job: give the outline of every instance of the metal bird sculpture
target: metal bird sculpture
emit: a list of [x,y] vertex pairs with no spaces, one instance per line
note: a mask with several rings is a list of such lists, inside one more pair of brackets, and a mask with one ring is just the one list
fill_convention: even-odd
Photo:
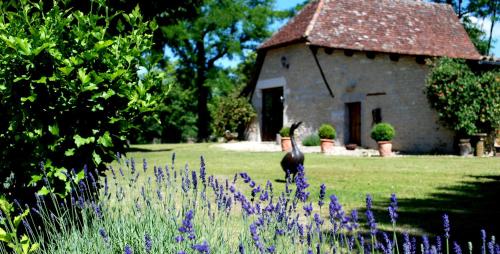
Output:
[[289,178],[289,174],[292,174],[292,181],[296,180],[295,179],[296,173],[297,175],[299,165],[303,165],[304,161],[304,155],[299,149],[294,138],[294,131],[303,123],[301,122],[296,122],[291,125],[290,130],[290,137],[292,145],[292,151],[288,152],[283,158],[281,161],[281,166],[282,168],[285,172],[285,180]]

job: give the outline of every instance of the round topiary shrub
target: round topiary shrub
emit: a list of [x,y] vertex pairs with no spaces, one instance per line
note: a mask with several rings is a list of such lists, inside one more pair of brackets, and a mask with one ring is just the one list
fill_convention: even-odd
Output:
[[307,146],[319,146],[320,144],[320,137],[316,134],[312,134],[307,136],[302,140],[302,145]]
[[318,131],[318,134],[321,139],[335,139],[336,135],[336,132],[333,126],[329,124],[325,124],[321,125]]
[[281,137],[289,137],[290,135],[290,127],[283,127],[280,131],[279,133]]
[[394,137],[396,133],[394,128],[391,124],[387,123],[379,123],[374,126],[371,131],[371,138],[378,142],[379,141],[391,141]]

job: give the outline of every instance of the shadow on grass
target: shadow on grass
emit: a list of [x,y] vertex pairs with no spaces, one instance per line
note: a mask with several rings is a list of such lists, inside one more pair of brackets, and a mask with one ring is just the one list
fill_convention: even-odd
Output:
[[[464,181],[457,185],[453,186],[438,188],[438,192],[425,199],[398,199],[399,213],[398,225],[405,225],[414,228],[419,228],[431,235],[443,235],[442,217],[445,213],[449,215],[451,227],[451,239],[462,242],[472,241],[476,247],[479,242],[481,229],[485,229],[489,236],[494,235],[500,238],[500,176],[488,176],[476,175],[470,176],[473,180]],[[374,210],[376,218],[383,221],[388,221],[387,209],[388,203],[383,204],[377,204]]]
[[127,152],[141,152],[145,153],[152,152],[166,152],[174,150],[170,148],[158,149],[153,149],[143,148],[133,147],[129,147],[127,150]]

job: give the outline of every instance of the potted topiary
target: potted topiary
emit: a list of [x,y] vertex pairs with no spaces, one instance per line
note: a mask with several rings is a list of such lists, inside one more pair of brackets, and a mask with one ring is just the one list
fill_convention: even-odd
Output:
[[279,133],[281,138],[281,145],[282,151],[287,151],[291,150],[292,144],[291,146],[290,133],[290,127],[283,127],[280,131]]
[[391,142],[395,135],[395,131],[393,127],[393,126],[388,123],[379,123],[374,126],[371,131],[371,138],[378,142],[378,148],[380,156],[384,157],[391,156],[392,154],[392,142]]
[[333,150],[334,142],[334,140],[336,136],[336,132],[333,126],[329,124],[325,124],[321,125],[318,131],[318,136],[319,134],[320,140],[321,152],[324,153],[329,152]]

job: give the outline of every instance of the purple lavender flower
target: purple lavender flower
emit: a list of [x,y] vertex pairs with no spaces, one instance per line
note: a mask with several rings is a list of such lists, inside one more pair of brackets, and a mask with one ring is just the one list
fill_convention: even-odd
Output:
[[100,236],[101,236],[105,243],[108,243],[109,242],[109,238],[106,232],[103,228],[100,228],[99,231]]
[[459,244],[455,241],[453,243],[454,247],[453,245],[453,249],[455,253],[456,254],[462,254],[462,250]]
[[442,241],[440,236],[436,236],[436,245],[437,251],[438,253],[442,252]]
[[305,215],[307,217],[309,217],[310,216],[313,209],[312,204],[313,203],[309,203],[309,205],[305,204],[303,207],[303,208],[305,212],[304,216]]
[[444,214],[443,217],[443,224],[445,235],[445,236],[448,240],[449,237],[450,227],[449,219],[447,214]]
[[104,181],[104,196],[108,196],[109,191],[108,180],[107,176],[105,176]]
[[427,236],[428,235],[423,235],[422,238],[423,245],[424,249],[424,253],[429,253],[430,251],[430,245],[429,240]]
[[488,244],[488,249],[490,254],[494,254],[495,252],[495,240],[493,236],[491,240]]
[[331,195],[330,198],[329,210],[330,220],[331,223],[334,227],[334,233],[336,233],[343,227],[344,217],[344,212],[341,205],[338,201],[337,197],[335,195]]
[[239,253],[241,254],[245,254],[245,250],[243,245],[240,241],[240,243],[238,247]]
[[254,242],[254,243],[261,253],[264,252],[264,247],[260,241],[260,238],[258,234],[257,227],[255,223],[252,223],[250,226],[250,231],[252,238]]
[[206,170],[205,161],[203,156],[201,156],[200,159],[200,177],[203,187],[206,188]]
[[249,186],[252,188],[254,188],[256,184],[253,180],[251,182],[250,180]]
[[134,175],[136,171],[135,159],[133,158],[131,158],[131,174]]
[[231,193],[234,193],[235,192],[235,188],[234,185],[231,185],[229,189]]
[[192,241],[195,237],[192,221],[194,217],[194,213],[193,210],[189,210],[186,214],[181,226],[178,230],[182,233],[188,234],[188,238]]
[[196,190],[197,188],[197,182],[198,184],[197,179],[196,171],[192,171],[191,174],[192,172],[192,177],[193,189]]
[[372,196],[369,194],[367,194],[366,197],[366,208],[367,210],[371,210],[372,209],[372,205],[373,201],[372,200]]
[[259,199],[263,202],[268,200],[269,194],[268,196],[268,191],[263,191],[265,192],[262,192]]
[[355,209],[351,211],[351,215],[349,219],[349,223],[348,230],[351,231],[356,230],[358,227],[359,226],[358,221],[358,213],[356,209]]
[[373,212],[371,210],[367,210],[366,213],[367,221],[367,225],[370,229],[371,235],[375,235],[377,232],[377,224],[375,220]]
[[410,238],[408,232],[404,232],[403,235],[403,248],[404,254],[411,254],[411,245]]
[[313,254],[313,252],[311,248],[309,246],[307,253],[308,254]]
[[316,225],[316,226],[319,230],[324,221],[321,218],[319,214],[315,213],[314,216],[314,221]]
[[145,158],[143,158],[143,172],[146,172],[147,170],[147,166],[148,168],[147,163],[147,162]]
[[481,229],[481,238],[482,242],[481,253],[486,253],[486,236],[487,238],[486,231],[483,229]]
[[397,199],[395,193],[391,194],[391,201],[390,205],[388,209],[392,224],[394,225],[395,224],[398,217],[397,210],[398,208],[397,203]]
[[92,205],[94,209],[94,211],[98,219],[102,219],[103,217],[102,212],[100,206],[101,205],[97,205],[93,202],[92,201]]
[[180,235],[176,237],[175,240],[178,244],[179,243],[183,241],[184,241],[184,237]]
[[324,183],[322,185],[321,183],[320,189],[318,205],[320,206],[320,209],[324,204],[324,200],[326,192],[326,187]]
[[126,244],[124,249],[124,253],[127,254],[133,254],[133,251],[131,247],[127,244]]
[[251,194],[252,198],[252,202],[256,196],[257,193],[261,192],[261,187],[260,185],[258,186],[252,190]]
[[300,201],[305,202],[309,196],[310,192],[306,192],[306,190],[309,185],[306,178],[305,177],[305,171],[303,165],[299,165],[298,170],[297,176],[295,180],[297,188],[296,189],[296,195],[295,195]]
[[210,249],[208,244],[205,240],[204,242],[200,244],[196,244],[192,246],[192,250],[193,249],[199,252],[200,253],[205,253],[209,254],[210,253]]
[[273,244],[271,247],[270,245],[267,249],[267,252],[270,253],[275,253],[275,247]]
[[267,180],[266,185],[266,190],[267,190],[271,193],[273,193],[273,187],[271,181]]
[[144,237],[145,251],[148,253],[150,253],[152,248],[152,240],[150,236],[148,235],[150,234],[145,234]]

